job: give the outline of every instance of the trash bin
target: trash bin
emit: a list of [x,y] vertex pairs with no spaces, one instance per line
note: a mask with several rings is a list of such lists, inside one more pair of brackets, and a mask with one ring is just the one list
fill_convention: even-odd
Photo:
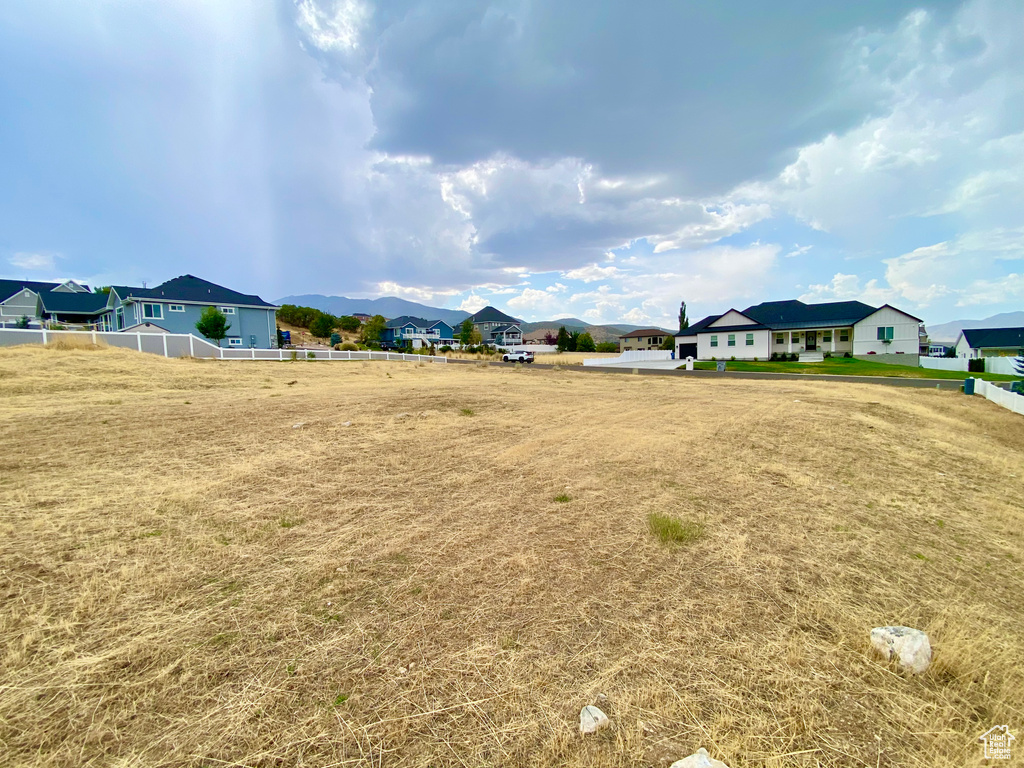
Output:
[[717,364],[716,367],[717,372],[724,372],[726,369],[726,361],[716,361]]
[[973,395],[975,392],[975,380],[973,377],[965,379],[964,384],[964,394],[969,395]]

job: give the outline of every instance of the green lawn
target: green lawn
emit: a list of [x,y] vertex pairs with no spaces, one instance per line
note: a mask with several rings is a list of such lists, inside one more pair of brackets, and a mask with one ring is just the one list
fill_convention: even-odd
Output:
[[[908,378],[949,379],[962,380],[970,376],[991,381],[1012,381],[1017,377],[987,373],[969,373],[928,369],[917,367],[885,364],[853,358],[833,357],[818,363],[765,361],[761,362],[737,361],[726,361],[726,371],[733,371],[782,373],[901,377]],[[695,370],[716,370],[716,361],[694,362]]]

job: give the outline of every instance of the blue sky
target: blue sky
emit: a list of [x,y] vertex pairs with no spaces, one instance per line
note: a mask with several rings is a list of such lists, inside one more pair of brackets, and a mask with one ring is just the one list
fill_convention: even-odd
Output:
[[772,299],[888,301],[932,323],[1024,308],[1024,7],[1018,0],[914,4],[895,0],[841,4],[796,2],[652,3],[311,0],[139,0],[9,0],[0,6],[0,276],[151,284],[188,272],[271,300],[288,294],[391,295],[470,311],[490,303],[528,320],[574,315],[591,321],[672,325],[682,299],[694,317]]

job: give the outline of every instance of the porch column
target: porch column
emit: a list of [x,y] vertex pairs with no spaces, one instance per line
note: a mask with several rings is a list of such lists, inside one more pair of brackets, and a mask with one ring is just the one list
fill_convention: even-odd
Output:
[[831,352],[835,354],[836,348],[836,342],[838,331],[838,329],[833,328],[831,334]]
[[793,332],[789,330],[788,335],[788,340],[787,353],[792,353]]

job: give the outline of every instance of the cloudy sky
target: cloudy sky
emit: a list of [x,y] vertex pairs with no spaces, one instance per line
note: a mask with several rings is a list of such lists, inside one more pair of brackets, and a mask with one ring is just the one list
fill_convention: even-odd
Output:
[[480,0],[7,0],[0,5],[0,276],[151,284],[188,272],[272,300],[288,294],[391,295],[471,311],[489,303],[529,320],[573,315],[597,322],[673,325],[681,299],[693,318],[770,299],[886,301],[933,323],[1024,308],[1024,4],[1017,0],[953,3],[874,0],[840,4],[797,1],[720,3]]

